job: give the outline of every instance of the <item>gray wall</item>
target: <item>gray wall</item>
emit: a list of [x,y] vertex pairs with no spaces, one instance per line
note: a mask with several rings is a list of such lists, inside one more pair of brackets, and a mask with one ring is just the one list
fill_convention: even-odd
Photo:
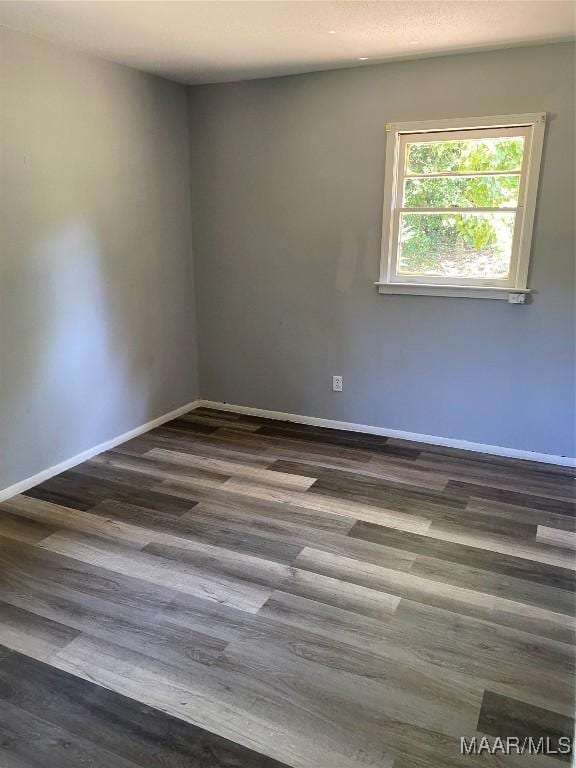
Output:
[[[195,87],[190,90],[194,244],[198,310],[201,396],[216,400],[554,454],[574,456],[574,49],[570,43],[456,56],[225,85]],[[487,300],[378,295],[373,285],[378,273],[386,122],[528,112],[549,111],[530,282],[536,293],[530,307]],[[344,376],[344,393],[331,393],[331,374]]]
[[65,51],[28,36],[0,28],[0,490],[194,399],[197,391],[192,273],[186,88],[115,65]]

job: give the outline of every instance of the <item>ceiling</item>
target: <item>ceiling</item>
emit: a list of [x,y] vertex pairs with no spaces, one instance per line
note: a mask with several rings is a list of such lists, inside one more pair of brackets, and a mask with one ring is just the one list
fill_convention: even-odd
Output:
[[110,60],[189,84],[230,81],[354,66],[364,66],[381,61],[572,39],[575,33],[575,6],[572,0],[374,0],[370,2],[351,0],[344,2],[296,0],[281,3],[273,0],[192,1],[125,0],[89,1],[16,0],[0,2],[0,24]]

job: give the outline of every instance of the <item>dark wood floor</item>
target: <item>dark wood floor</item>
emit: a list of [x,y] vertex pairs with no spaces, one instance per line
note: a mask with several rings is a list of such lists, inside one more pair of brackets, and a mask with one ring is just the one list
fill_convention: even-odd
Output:
[[460,737],[487,736],[549,737],[572,736],[575,688],[575,527],[573,470],[200,409],[0,504],[0,768],[358,768],[428,768],[567,765],[568,757],[460,755]]

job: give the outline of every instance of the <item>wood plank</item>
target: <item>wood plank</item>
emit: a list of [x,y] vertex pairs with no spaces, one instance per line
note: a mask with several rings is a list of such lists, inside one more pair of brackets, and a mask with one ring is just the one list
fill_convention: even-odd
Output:
[[411,571],[407,572],[397,571],[306,547],[295,560],[294,565],[300,568],[334,578],[347,583],[349,582],[397,596],[469,615],[476,615],[486,618],[490,616],[498,598],[468,589],[445,584],[415,575]]
[[74,629],[51,620],[32,614],[25,610],[0,602],[0,644],[6,648],[20,651],[32,657],[42,661],[48,660],[54,653],[63,648],[75,639],[79,633]]
[[515,524],[537,526],[542,525],[569,531],[576,532],[576,517],[544,511],[498,501],[482,499],[471,497],[466,507],[467,512],[471,512],[477,516],[484,516],[508,523],[511,527]]
[[467,499],[471,497],[489,500],[498,501],[548,512],[572,516],[576,515],[576,502],[572,500],[555,499],[550,497],[491,487],[487,485],[457,481],[450,481],[446,487],[446,492]]
[[222,490],[238,494],[270,501],[284,502],[319,511],[388,526],[402,530],[417,531],[426,531],[431,524],[429,519],[422,516],[400,513],[373,505],[355,502],[349,502],[334,498],[318,495],[315,491],[315,486],[307,493],[267,488],[260,486],[255,486],[245,481],[230,479],[222,486]]
[[[362,733],[367,743],[378,738],[388,738],[388,726],[398,722],[428,728],[441,733],[456,735],[473,728],[478,716],[482,694],[479,688],[455,683],[445,676],[426,675],[421,668],[398,667],[392,660],[367,654],[352,648],[342,649],[328,641],[324,643],[300,641],[288,648],[265,636],[256,640],[232,642],[216,665],[218,669],[233,674],[239,668],[248,670],[251,677],[265,686],[274,676],[290,701],[303,702],[312,714],[330,709],[333,721],[344,729],[353,729],[356,734]],[[347,700],[350,705],[344,713],[340,706],[341,700]]]
[[144,456],[147,452],[155,448],[159,448],[201,456],[212,456],[230,461],[235,461],[251,466],[262,466],[266,468],[270,462],[270,458],[264,455],[264,450],[258,451],[245,445],[243,440],[236,441],[239,445],[224,442],[219,436],[220,431],[213,436],[207,435],[187,435],[170,433],[159,428],[142,435],[107,452],[108,454],[121,455]]
[[538,636],[545,637],[565,643],[576,644],[576,620],[573,616],[547,609],[512,601],[500,600],[496,604],[492,612],[491,621],[523,631]]
[[314,442],[307,440],[301,440],[297,434],[291,435],[272,436],[260,432],[239,435],[233,428],[221,428],[215,436],[221,445],[240,450],[250,449],[253,453],[281,458],[291,459],[294,455],[320,458],[342,463],[354,467],[361,466],[366,467],[373,455],[370,451],[356,447]]
[[[255,514],[268,510],[270,502],[263,502],[265,509],[262,510],[258,503],[242,495],[237,496],[217,494],[215,503],[201,502],[191,511],[182,517],[182,521],[203,520],[207,518],[223,526],[230,532],[236,531],[262,535],[269,539],[285,542],[298,547],[298,551],[293,553],[293,559],[303,547],[308,546],[400,570],[409,570],[417,555],[391,547],[386,547],[359,540],[345,535],[355,524],[354,520],[347,518],[335,518],[339,523],[336,530],[327,530],[324,524],[317,526],[316,516],[321,513],[323,521],[331,517],[328,513],[304,510],[304,515],[314,515],[314,524],[301,525],[299,516],[291,514],[291,505],[273,504],[283,510],[293,522],[284,521],[281,515],[275,515],[272,519],[266,514]],[[301,512],[302,508],[294,508]]]
[[[541,525],[538,525],[536,538],[543,543],[574,550],[576,547],[576,532],[566,530],[562,530]],[[576,559],[576,554],[572,556]]]
[[277,458],[270,467],[281,472],[304,473],[322,478],[338,478],[340,472],[351,472],[357,479],[366,478],[375,485],[379,481],[394,487],[423,490],[427,489],[442,491],[448,481],[448,477],[415,469],[404,461],[392,460],[388,457],[372,457],[366,465],[359,466],[348,463],[334,463],[304,454],[294,452],[295,456],[291,458]]
[[561,567],[506,553],[499,552],[489,549],[465,545],[460,541],[449,541],[405,531],[398,532],[390,528],[359,521],[351,530],[349,536],[376,543],[380,542],[387,547],[394,546],[412,552],[474,567],[569,591],[573,591],[576,583],[574,571]]
[[[36,717],[49,725],[39,740],[71,733],[77,764],[90,764],[90,744],[110,753],[107,768],[115,768],[116,756],[141,768],[205,766],[281,765],[293,768],[483,768],[487,757],[460,755],[459,737],[516,727],[524,732],[573,716],[576,677],[573,471],[424,445],[200,408],[62,474],[0,506],[0,637],[12,650],[0,647],[0,703],[22,710],[20,739],[34,738]],[[36,753],[15,749],[0,737],[0,764],[9,768],[47,768]],[[73,684],[61,683],[57,694],[51,694],[43,665]],[[529,764],[547,768],[559,761],[539,756]],[[16,651],[27,655],[13,673],[10,658]],[[511,756],[505,765],[524,768],[527,758]],[[99,690],[99,700],[75,683]],[[59,760],[57,749],[48,748],[48,760]],[[202,751],[195,750],[191,733],[201,740]]]
[[219,475],[224,475],[226,479],[230,477],[239,477],[255,483],[260,483],[274,487],[301,490],[306,490],[311,487],[316,480],[314,476],[305,476],[304,474],[288,473],[281,470],[247,466],[237,463],[214,458],[197,457],[186,453],[153,448],[146,457],[177,466],[188,468],[197,468],[215,473]]
[[200,415],[195,411],[180,417],[180,420],[194,424],[211,426],[216,428],[216,430],[224,426],[238,430],[241,432],[254,432],[259,428],[259,424],[253,424],[236,420],[223,419],[215,415]]
[[195,482],[208,488],[217,487],[223,483],[229,477],[205,467],[186,467],[154,457],[148,452],[142,456],[133,457],[120,454],[103,454],[95,457],[85,464],[80,471],[84,472],[90,476],[102,477],[106,478],[110,472],[114,476],[119,475],[122,482],[144,482],[149,488],[160,480],[166,481],[193,478]]
[[563,476],[554,471],[554,466],[549,472],[544,464],[535,465],[529,462],[518,462],[513,467],[498,464],[492,461],[480,461],[468,458],[461,454],[455,457],[436,455],[423,450],[416,463],[424,471],[445,473],[450,479],[482,484],[495,488],[547,496],[567,500],[573,500],[575,492],[574,474]]
[[[496,736],[504,737],[533,738],[536,743],[540,739],[549,739],[551,749],[559,751],[558,758],[571,763],[571,755],[568,750],[570,741],[573,741],[575,723],[574,718],[564,715],[489,691],[485,691],[477,727],[479,731]],[[559,740],[564,739],[563,745]]]
[[560,568],[571,570],[576,569],[576,557],[574,552],[568,552],[563,548],[550,545],[540,545],[536,542],[524,540],[520,537],[514,538],[510,532],[503,533],[473,529],[466,531],[459,525],[434,522],[426,532],[426,536],[444,541],[515,557],[526,559],[536,563],[546,564]]
[[[311,490],[312,493],[363,503],[377,504],[400,513],[407,512],[431,517],[434,512],[440,512],[447,509],[462,510],[466,507],[466,500],[448,493],[367,476],[350,472],[319,469],[319,478]],[[276,464],[281,467],[286,464]]]
[[98,745],[90,742],[80,736],[72,735],[60,725],[32,715],[0,698],[0,731],[5,752],[12,754],[19,760],[23,760],[44,768],[77,768],[82,765],[90,765],[90,768],[137,768],[135,764],[109,752]]
[[566,714],[572,715],[576,681],[574,647],[570,645],[543,638],[534,641],[534,636],[489,622],[402,599],[391,622],[384,625],[383,634],[396,642],[403,637],[403,651],[420,657],[424,655],[430,663],[471,676],[484,688]]
[[226,491],[203,495],[202,500],[189,512],[184,515],[182,519],[197,519],[205,515],[215,518],[227,519],[231,522],[238,521],[247,522],[251,520],[255,527],[264,526],[263,530],[298,530],[302,532],[310,530],[323,532],[317,535],[320,539],[324,534],[336,533],[346,535],[355,523],[354,519],[284,503],[251,498],[241,494],[233,494]]
[[57,476],[25,492],[26,496],[85,511],[104,501],[111,500],[135,504],[150,509],[177,514],[182,514],[192,507],[194,502],[143,487],[139,481],[136,485],[126,482],[107,481],[101,478],[89,478],[82,472],[70,470],[64,475]]
[[168,533],[179,538],[192,540],[206,544],[211,544],[246,554],[250,554],[284,563],[291,563],[302,547],[299,543],[272,537],[251,528],[242,530],[205,512],[194,516],[183,515],[175,517],[132,505],[114,502],[105,502],[91,509],[92,514],[144,527],[148,531],[149,541],[158,540],[158,534]]
[[[501,597],[515,603],[521,603],[563,614],[571,617],[574,613],[574,597],[571,589],[560,589],[545,583],[541,584],[525,578],[512,576],[497,570],[493,571],[486,567],[476,567],[473,562],[474,556],[468,561],[464,556],[455,562],[437,557],[417,555],[411,569],[412,573],[439,581]],[[487,566],[486,562],[480,565]]]
[[380,620],[384,620],[395,611],[401,600],[397,596],[353,584],[343,582],[336,579],[293,568],[291,575],[281,586],[284,591],[366,616]]
[[175,546],[153,544],[146,547],[145,551],[164,558],[192,564],[204,572],[229,576],[239,580],[259,584],[271,590],[281,589],[287,592],[313,598],[319,602],[338,606],[357,613],[375,618],[387,618],[396,608],[399,602],[398,597],[386,593],[300,569],[294,566],[284,567],[252,557],[250,563],[233,558],[221,559],[200,557],[198,552]]
[[302,441],[335,446],[370,450],[378,454],[388,454],[414,460],[419,457],[420,451],[414,448],[408,448],[402,445],[390,445],[386,438],[363,433],[312,426],[290,422],[274,422],[273,426],[262,426],[256,434],[275,437],[296,438]]
[[183,433],[187,435],[199,435],[212,434],[217,430],[216,426],[192,422],[184,418],[178,418],[162,425],[162,428],[167,431],[171,431],[177,433]]
[[[119,758],[141,768],[182,768],[189,765],[210,768],[282,768],[283,764],[160,711],[85,680],[13,652],[0,666],[0,699],[18,708],[21,714],[27,714],[58,727],[64,724],[69,737],[79,737],[91,746],[82,750],[78,765],[91,765],[92,745],[97,745],[108,753],[109,768],[117,765],[114,759]],[[11,764],[2,762],[3,767]]]
[[25,759],[20,755],[16,755],[9,747],[5,748],[0,745],[0,764],[4,768],[41,768],[37,762],[32,763],[29,759]]
[[108,570],[147,581],[151,583],[198,596],[204,599],[228,604],[250,612],[256,612],[269,596],[269,591],[258,585],[245,582],[241,583],[224,577],[210,577],[191,566],[118,545],[106,540],[73,533],[61,532],[41,541],[40,547],[73,559],[103,567]]
[[104,569],[81,560],[77,560],[37,547],[33,547],[0,538],[0,592],[4,600],[13,600],[15,595],[20,597],[24,607],[27,600],[41,594],[48,600],[60,594],[77,594],[88,597],[98,597],[111,602],[136,608],[143,613],[155,614],[179,594],[175,591],[155,585],[136,576],[130,577]]
[[[412,670],[429,678],[436,678],[466,688],[490,689],[540,704],[546,702],[558,712],[572,713],[571,697],[574,693],[574,682],[571,676],[573,648],[547,640],[540,645],[529,635],[449,612],[402,600],[394,615],[386,622],[363,618],[359,620],[353,613],[296,596],[276,591],[258,614],[275,621],[323,635],[329,640],[348,644],[387,659],[399,669]],[[530,675],[526,675],[524,664],[530,657]]]
[[223,652],[227,643],[219,639],[180,625],[161,615],[145,613],[126,602],[122,604],[64,589],[48,592],[31,590],[24,596],[13,590],[3,595],[0,606],[8,605],[24,610],[37,617],[48,620],[75,631],[79,634],[84,632],[102,640],[113,642],[123,647],[132,649],[186,670],[191,659],[206,664],[213,663]]
[[43,524],[39,521],[19,517],[14,504],[14,498],[20,497],[14,497],[9,502],[5,502],[0,505],[0,536],[28,543],[33,544],[38,542],[55,532],[58,529],[52,524]]
[[219,574],[237,579],[240,583],[245,581],[272,589],[290,577],[291,567],[285,564],[255,556],[248,555],[194,541],[182,539],[167,534],[158,536],[153,543],[145,547],[144,551],[153,555],[178,562],[191,564],[202,571],[215,576]]
[[126,544],[142,548],[153,539],[150,531],[106,517],[100,517],[95,514],[60,506],[31,497],[21,495],[13,498],[5,504],[6,509],[23,518],[40,523],[51,523],[51,527],[43,526],[44,535],[29,543],[37,543],[53,533],[59,528],[90,534],[121,541]]
[[383,768],[392,768],[392,760],[386,756],[381,739],[374,748],[350,729],[344,731],[328,718],[320,717],[306,709],[301,703],[282,696],[271,680],[265,683],[239,671],[233,672],[191,664],[187,673],[109,644],[96,643],[87,637],[81,637],[52,659],[54,666],[81,677],[91,679],[104,687],[210,731],[255,751],[260,752],[296,768],[353,768],[359,756]]

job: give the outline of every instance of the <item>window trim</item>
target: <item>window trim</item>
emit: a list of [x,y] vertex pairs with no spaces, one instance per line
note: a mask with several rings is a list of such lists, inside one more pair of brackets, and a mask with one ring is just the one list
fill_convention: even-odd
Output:
[[[386,125],[387,136],[380,277],[376,284],[380,293],[393,293],[486,298],[508,300],[512,303],[524,303],[526,294],[530,293],[527,283],[531,244],[546,118],[546,112],[525,114],[395,123]],[[396,268],[399,221],[401,209],[396,202],[399,193],[400,163],[408,135],[429,134],[432,140],[441,140],[438,134],[448,132],[465,135],[474,130],[509,129],[516,131],[524,128],[525,148],[521,170],[518,206],[502,210],[516,210],[516,216],[510,277],[502,280],[397,275]]]

